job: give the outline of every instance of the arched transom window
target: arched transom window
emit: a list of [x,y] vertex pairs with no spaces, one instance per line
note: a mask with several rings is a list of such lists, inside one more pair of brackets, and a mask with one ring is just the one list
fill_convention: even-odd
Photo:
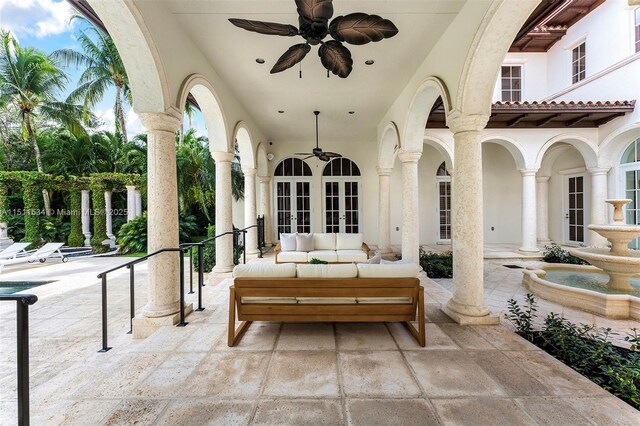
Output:
[[352,176],[361,176],[360,170],[356,164],[352,161],[346,158],[335,158],[327,163],[323,171],[323,176],[343,177]]
[[281,161],[276,167],[274,173],[274,177],[296,177],[294,176],[303,177],[311,177],[312,173],[311,169],[307,163],[302,160],[298,158],[288,158]]

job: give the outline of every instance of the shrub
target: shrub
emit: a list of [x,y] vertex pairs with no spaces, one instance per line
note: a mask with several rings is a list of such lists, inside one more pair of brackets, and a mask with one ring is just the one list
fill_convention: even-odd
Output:
[[81,214],[81,193],[78,191],[71,191],[69,198],[71,215],[70,220],[70,232],[67,239],[68,245],[72,247],[83,247],[85,238],[82,231]]
[[197,235],[199,231],[195,215],[181,215],[179,218],[179,239],[181,243],[186,242],[191,242],[193,237]]
[[16,241],[24,241],[25,231],[25,223],[23,215],[12,215],[8,217],[7,221],[8,225],[8,233],[9,237]]
[[422,249],[420,249],[420,265],[430,278],[452,278],[453,274],[453,256],[452,252],[438,253],[430,252],[426,252]]
[[145,211],[142,215],[122,225],[117,235],[117,243],[120,249],[120,254],[137,253],[147,252],[147,215]]
[[544,261],[550,263],[559,263],[568,264],[585,265],[589,263],[577,257],[573,256],[556,243],[553,243],[544,247],[543,258]]
[[328,261],[324,261],[317,258],[313,258],[308,262],[311,264],[326,264],[330,263]]
[[[203,254],[203,263],[205,272],[210,272],[213,268],[215,264],[215,241],[204,243]],[[215,225],[209,225],[207,228],[207,238],[215,237]],[[192,260],[194,268],[198,269],[198,263],[197,250],[193,248],[193,255]]]
[[67,222],[63,222],[62,217],[45,217],[47,216],[41,218],[40,222],[42,231],[42,237],[44,241],[51,242],[59,242],[66,241],[67,235],[69,235],[71,227],[71,224]]
[[632,343],[631,350],[615,347],[609,340],[612,330],[608,328],[598,329],[593,325],[575,324],[553,313],[547,315],[539,331],[532,328],[536,317],[535,300],[532,294],[527,294],[525,307],[521,308],[513,298],[509,300],[508,313],[504,315],[516,328],[516,332],[531,341],[536,345],[603,388],[624,400],[637,409],[640,408],[640,354],[637,350],[638,335],[636,329],[632,329],[632,333],[624,339]]

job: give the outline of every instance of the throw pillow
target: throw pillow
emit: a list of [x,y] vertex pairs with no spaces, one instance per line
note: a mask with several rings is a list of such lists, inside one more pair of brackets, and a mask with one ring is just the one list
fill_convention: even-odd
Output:
[[379,252],[375,252],[377,253],[366,262],[366,263],[371,264],[380,264],[382,259],[381,258],[381,253]]
[[296,251],[297,244],[296,241],[296,234],[289,234],[281,233],[280,236],[281,245],[281,249],[283,252]]
[[301,252],[308,252],[314,250],[314,241],[313,234],[296,234],[296,251]]

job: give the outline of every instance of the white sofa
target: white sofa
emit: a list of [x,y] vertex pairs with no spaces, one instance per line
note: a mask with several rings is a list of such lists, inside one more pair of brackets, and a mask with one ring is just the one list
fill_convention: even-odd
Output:
[[277,244],[275,249],[276,263],[308,263],[314,258],[331,263],[341,263],[364,262],[369,258],[369,248],[363,241],[363,234],[333,233],[313,233],[313,238],[314,246],[312,251],[281,251],[281,244]]

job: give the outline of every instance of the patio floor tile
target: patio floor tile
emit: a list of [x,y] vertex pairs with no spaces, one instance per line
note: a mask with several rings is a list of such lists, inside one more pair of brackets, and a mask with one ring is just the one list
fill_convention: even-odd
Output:
[[259,403],[253,420],[251,425],[272,425],[276,426],[287,425],[338,425],[344,423],[341,404],[339,400],[264,400]]
[[471,328],[477,332],[482,337],[499,350],[525,350],[540,351],[540,349],[536,346],[522,338],[513,332],[502,326],[499,325],[495,326],[472,326]]
[[596,424],[601,425],[636,426],[640,423],[640,412],[617,398],[607,395],[602,397],[584,398],[566,398],[563,400],[573,408],[573,409],[589,419]]
[[321,397],[339,397],[339,392],[335,352],[313,352],[305,351],[287,352],[275,352],[270,365],[263,394],[270,396],[306,397],[312,396]]
[[[425,324],[426,343],[426,347],[421,347],[405,327],[402,323],[389,323],[388,326],[400,349],[405,350],[441,350],[445,349],[454,350],[460,349],[458,345],[446,334],[440,329],[440,324],[430,323]],[[417,327],[417,323],[413,325]]]
[[214,350],[221,351],[230,351],[234,352],[245,351],[269,351],[273,349],[281,327],[281,324],[277,323],[253,323],[249,328],[239,343],[235,346],[230,348],[226,338],[218,339],[217,343],[214,346]]
[[333,324],[328,323],[291,323],[283,325],[277,344],[276,350],[335,350],[336,346],[336,341]]
[[395,343],[386,327],[383,323],[338,323],[336,326],[338,350],[393,350],[398,348]]
[[522,425],[528,426],[534,423],[532,420],[513,400],[504,398],[477,398],[471,399],[462,398],[458,399],[436,399],[432,400],[437,414],[444,425],[467,425],[471,426],[486,425],[507,425],[511,426]]
[[254,410],[254,402],[250,401],[223,401],[216,399],[200,399],[195,401],[186,401],[182,400],[176,401],[169,405],[159,420],[157,424],[161,426],[180,426],[203,425],[216,425],[223,426],[248,425]]
[[520,398],[515,400],[533,420],[538,423],[551,425],[556,424],[561,424],[564,426],[581,426],[589,423],[588,419],[579,413],[563,400],[558,398]]
[[468,327],[459,325],[454,323],[449,324],[445,323],[446,324],[438,324],[439,328],[445,333],[461,348],[465,350],[492,350],[495,348],[491,344],[472,329]]
[[426,425],[437,424],[435,412],[431,405],[426,400],[420,399],[398,399],[394,400],[382,399],[351,399],[347,401],[347,412],[350,424],[354,426],[398,425],[396,426]]
[[165,400],[135,399],[124,400],[106,420],[103,425],[107,426],[141,424],[151,424],[158,417],[169,401]]

